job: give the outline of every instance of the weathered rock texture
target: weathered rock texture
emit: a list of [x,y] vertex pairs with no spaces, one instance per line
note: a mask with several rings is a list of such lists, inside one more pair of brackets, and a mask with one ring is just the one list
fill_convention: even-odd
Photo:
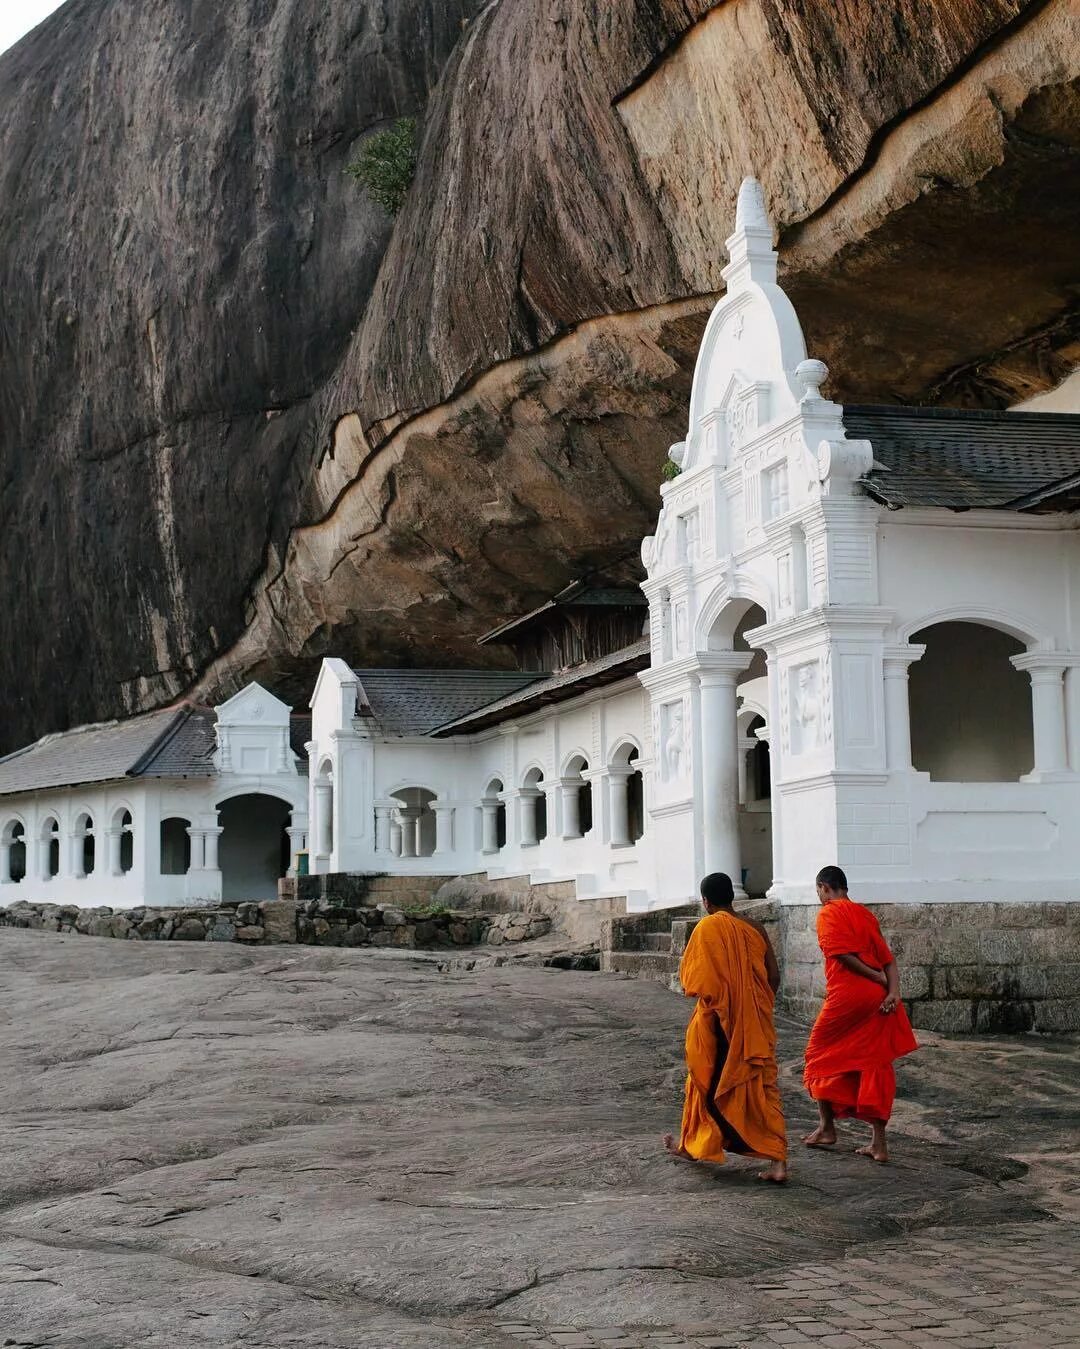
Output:
[[[198,680],[212,694],[253,673],[297,697],[322,652],[384,662],[471,660],[477,632],[588,566],[632,554],[654,511],[662,453],[681,432],[696,342],[718,287],[738,179],[750,168],[761,176],[780,231],[787,278],[816,352],[834,365],[837,396],[1004,404],[1052,385],[1079,357],[1074,239],[1080,222],[1080,8],[1075,0],[809,5],[802,0],[512,0],[364,0],[338,7],[297,0],[217,6],[181,0],[134,8],[117,0],[74,0],[0,62],[0,279],[6,307],[0,380],[0,562],[12,641],[0,644],[1,737],[7,746],[52,727],[161,702]],[[342,172],[364,132],[403,112],[423,116],[418,178],[394,227]]]
[[[1074,1294],[1076,1188],[1075,1109],[1076,1047],[1064,1040],[931,1042],[901,1064],[891,1167],[873,1169],[852,1154],[854,1128],[834,1153],[796,1149],[794,1181],[782,1196],[752,1180],[758,1165],[736,1160],[720,1174],[670,1164],[659,1142],[681,1110],[686,1001],[654,985],[599,975],[494,968],[446,975],[399,953],[201,943],[105,941],[0,929],[0,997],[0,1056],[5,1092],[0,1121],[0,1328],[11,1345],[175,1349],[509,1349],[523,1341],[497,1323],[606,1327],[643,1326],[623,1342],[643,1345],[646,1328],[698,1323],[701,1346],[732,1325],[775,1322],[795,1309],[775,1286],[810,1264],[846,1313],[862,1309],[843,1279],[849,1253],[861,1278],[887,1278],[896,1263],[874,1243],[903,1235],[903,1254],[936,1283],[930,1293],[883,1294],[893,1335],[901,1296],[939,1298],[943,1260],[919,1257],[919,1242],[933,1233],[968,1250],[955,1293],[969,1297],[984,1285],[972,1245],[990,1240],[1017,1302],[1071,1312],[1031,1285],[1017,1222],[1059,1244],[1041,1260],[1057,1294]],[[805,1027],[781,1027],[781,1083],[793,1143],[814,1112],[800,1085]],[[528,1338],[551,1348],[571,1338],[539,1331]]]

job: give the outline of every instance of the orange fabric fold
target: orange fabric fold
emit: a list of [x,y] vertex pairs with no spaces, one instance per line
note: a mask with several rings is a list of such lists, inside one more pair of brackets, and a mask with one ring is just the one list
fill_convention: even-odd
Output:
[[694,927],[679,969],[684,992],[698,1000],[685,1035],[687,1069],[680,1146],[698,1161],[724,1162],[726,1150],[773,1160],[786,1160],[786,1133],[777,1082],[773,1001],[765,964],[766,941],[756,929],[735,915],[721,912],[706,916]]
[[903,1002],[890,1014],[880,1012],[884,990],[872,981],[846,968],[837,957],[851,953],[873,968],[881,970],[894,959],[872,912],[849,899],[836,899],[821,906],[817,919],[818,942],[826,961],[826,997],[810,1034],[806,1052],[804,1082],[813,1099],[828,1101],[836,1116],[888,1121],[895,1096],[894,1060],[918,1048]]

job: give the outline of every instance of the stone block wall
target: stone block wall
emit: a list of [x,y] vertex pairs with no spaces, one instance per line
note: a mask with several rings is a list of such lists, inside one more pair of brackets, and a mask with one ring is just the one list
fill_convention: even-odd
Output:
[[295,943],[336,946],[367,946],[417,949],[519,943],[545,935],[551,927],[550,918],[543,914],[459,912],[431,906],[410,908],[401,904],[378,902],[372,896],[346,904],[322,899],[269,901],[176,909],[152,907],[118,911],[106,906],[88,908],[21,901],[0,911],[0,926],[142,941],[221,941],[251,944]]
[[191,907],[181,908],[143,907],[121,910],[105,906],[82,908],[77,906],[20,901],[6,908],[0,908],[0,926],[133,940],[156,941],[237,941],[252,944],[295,940],[295,906],[272,901],[242,903],[212,907]]
[[[900,965],[902,993],[916,1028],[947,1033],[978,1032],[1060,1032],[1080,1029],[1080,903],[1009,903],[870,904]],[[816,939],[817,905],[783,907],[780,911],[780,946],[783,1005],[794,1014],[807,1019],[815,1013],[824,994],[824,964]]]

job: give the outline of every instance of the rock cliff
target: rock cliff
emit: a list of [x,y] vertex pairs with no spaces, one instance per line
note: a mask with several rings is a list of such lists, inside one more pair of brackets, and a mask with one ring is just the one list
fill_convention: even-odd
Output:
[[[1080,359],[1075,239],[1080,225],[1079,0],[814,4],[803,0],[494,0],[362,0],[334,7],[307,0],[71,1],[0,60],[0,274],[4,311],[0,376],[0,563],[6,606],[0,673],[3,748],[63,725],[154,705],[192,687],[212,696],[253,675],[299,700],[324,651],[372,664],[473,661],[476,634],[591,565],[632,558],[655,510],[663,452],[682,430],[695,346],[717,292],[737,183],[748,169],[762,177],[779,230],[785,276],[815,352],[832,365],[834,397],[1005,405],[1051,386]],[[423,127],[417,176],[401,214],[391,221],[343,171],[367,133],[406,113]]]

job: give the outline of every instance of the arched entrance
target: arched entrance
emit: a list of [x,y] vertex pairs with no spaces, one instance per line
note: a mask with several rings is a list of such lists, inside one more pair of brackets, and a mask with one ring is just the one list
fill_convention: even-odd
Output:
[[259,900],[277,898],[277,880],[286,874],[290,863],[289,840],[286,828],[290,821],[291,807],[283,800],[262,794],[247,794],[226,799],[219,807],[219,863],[222,874],[222,899],[227,900]]

